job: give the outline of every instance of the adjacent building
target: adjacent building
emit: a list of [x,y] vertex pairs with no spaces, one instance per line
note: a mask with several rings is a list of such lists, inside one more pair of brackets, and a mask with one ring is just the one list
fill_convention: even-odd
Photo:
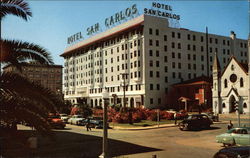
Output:
[[60,95],[62,95],[62,68],[64,68],[60,65],[48,65],[30,64],[21,64],[21,68],[22,72],[21,73],[15,66],[11,65],[6,66],[3,68],[4,72],[12,72],[19,73],[24,76],[30,80],[40,84],[44,87],[49,89]]
[[[214,61],[213,66],[213,106],[214,113],[235,113],[237,109],[238,109],[240,113],[249,114],[250,114],[250,79],[249,75],[250,69],[250,64],[242,63],[238,62],[238,61],[233,55],[224,70],[220,68],[220,63],[216,54]],[[248,41],[249,48],[250,50],[250,38]]]
[[167,18],[146,15],[142,15],[138,17],[128,21],[73,45],[68,47],[61,56],[64,58],[64,98],[75,103],[81,100],[93,107],[102,105],[102,92],[105,87],[109,91],[111,103],[124,104],[124,90],[126,106],[144,106],[151,108],[162,106],[168,106],[167,98],[171,85],[203,75],[212,76],[214,52],[217,52],[219,61],[222,68],[226,66],[232,55],[239,61],[243,63],[248,63],[247,40],[238,39],[235,33],[231,32],[230,37],[193,31],[187,29],[170,27]]

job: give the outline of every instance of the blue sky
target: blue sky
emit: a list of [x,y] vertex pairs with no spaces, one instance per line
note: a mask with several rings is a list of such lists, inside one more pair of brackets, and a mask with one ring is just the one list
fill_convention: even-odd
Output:
[[[105,1],[65,1],[28,1],[33,15],[28,22],[14,16],[9,15],[4,18],[1,24],[1,33],[2,38],[22,40],[35,43],[47,49],[52,54],[55,64],[59,64],[63,65],[63,58],[59,56],[65,49],[68,45],[67,40],[68,37],[78,32],[82,32],[85,39],[89,37],[85,35],[87,28],[99,22],[103,29],[104,27],[104,19],[111,16],[116,13],[136,4],[140,14],[143,14],[143,8],[151,8],[152,1]],[[249,3],[247,0],[231,1],[188,1],[173,0],[169,1],[156,1],[159,3],[163,3],[167,5],[171,5],[173,9],[172,13],[182,16],[179,22],[180,27],[200,32],[204,32],[207,25],[209,33],[227,36],[231,35],[230,34],[231,29],[237,34],[237,38],[247,39],[249,32],[249,14],[248,16]]]

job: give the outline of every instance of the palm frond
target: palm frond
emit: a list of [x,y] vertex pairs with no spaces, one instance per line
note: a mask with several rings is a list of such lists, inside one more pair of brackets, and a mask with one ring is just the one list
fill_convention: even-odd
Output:
[[2,18],[9,14],[11,14],[22,18],[27,21],[29,16],[30,18],[32,15],[32,14],[29,7],[28,3],[22,0],[1,0],[1,6],[0,17],[2,21]]
[[1,51],[0,62],[9,63],[13,64],[14,65],[18,65],[18,63],[25,61],[35,61],[42,64],[54,64],[53,61],[53,60],[49,52],[44,48],[43,48],[40,46],[32,43],[24,42],[16,40],[3,40],[2,38],[0,42],[1,46]]

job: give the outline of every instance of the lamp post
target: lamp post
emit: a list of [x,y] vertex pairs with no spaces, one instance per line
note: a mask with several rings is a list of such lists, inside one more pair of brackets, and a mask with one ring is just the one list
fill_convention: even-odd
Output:
[[126,107],[126,98],[125,93],[127,85],[126,84],[126,80],[128,73],[121,73],[123,81],[123,85],[121,84],[123,87],[123,107]]
[[236,109],[238,116],[238,127],[240,127],[240,111],[238,102],[236,100],[235,107],[236,105]]
[[102,97],[104,101],[103,116],[103,136],[102,151],[103,151],[101,155],[100,154],[99,158],[108,158],[108,133],[107,128],[108,130],[107,123],[107,107],[109,103],[109,92],[105,89],[107,88],[105,88],[102,94]]

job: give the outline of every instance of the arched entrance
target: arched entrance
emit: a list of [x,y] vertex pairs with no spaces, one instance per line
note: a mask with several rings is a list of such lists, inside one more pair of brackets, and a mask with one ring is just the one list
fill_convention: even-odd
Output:
[[229,99],[229,113],[232,113],[236,111],[236,100],[234,96],[232,95]]

